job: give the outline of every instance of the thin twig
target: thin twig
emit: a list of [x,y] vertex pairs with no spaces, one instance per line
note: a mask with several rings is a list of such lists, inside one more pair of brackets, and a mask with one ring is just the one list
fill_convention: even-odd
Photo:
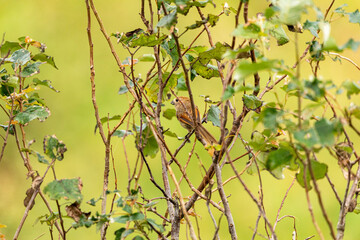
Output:
[[276,226],[279,221],[280,221],[279,218],[280,212],[284,204],[285,200],[286,199],[289,192],[295,182],[296,178],[297,177],[294,177],[289,187],[286,192],[284,197],[283,198],[280,206],[277,213],[276,219],[274,225],[274,232],[276,227]]
[[230,208],[225,192],[223,188],[221,173],[221,170],[218,163],[216,163],[215,166],[215,171],[217,182],[218,187],[220,196],[223,204],[224,205],[225,215],[228,221],[228,227],[231,237],[231,239],[235,240],[237,239],[237,235],[234,222]]
[[[23,216],[17,229],[14,235],[13,240],[14,240],[18,239],[18,237],[25,221],[32,206],[36,196],[39,193],[41,184],[42,184],[43,180],[48,172],[48,171],[54,163],[55,162],[55,158],[48,166],[45,171],[42,177],[39,179],[34,187],[34,191],[28,203]],[[62,233],[61,235],[63,238],[65,240],[65,232],[64,235]]]

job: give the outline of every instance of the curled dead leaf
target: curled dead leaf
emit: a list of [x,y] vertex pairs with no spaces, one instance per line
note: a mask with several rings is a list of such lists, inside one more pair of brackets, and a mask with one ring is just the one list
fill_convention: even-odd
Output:
[[[26,196],[23,202],[25,207],[27,207],[33,194],[35,190],[33,188],[29,188],[28,190],[27,188],[26,195]],[[35,199],[31,204],[29,209],[30,211],[33,207],[35,203]]]
[[87,213],[81,211],[80,206],[81,205],[77,202],[75,202],[70,205],[66,206],[65,209],[67,213],[68,216],[74,219],[75,222],[79,222],[81,216],[84,215],[87,219],[90,216],[91,212],[87,212]]

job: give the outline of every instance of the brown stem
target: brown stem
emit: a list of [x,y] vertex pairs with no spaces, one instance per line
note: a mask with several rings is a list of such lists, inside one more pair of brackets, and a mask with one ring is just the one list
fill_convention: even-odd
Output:
[[[89,48],[90,58],[90,69],[91,75],[90,77],[92,93],[92,101],[95,112],[95,116],[97,123],[98,128],[99,126],[99,132],[105,146],[105,160],[104,158],[105,165],[104,169],[103,188],[102,196],[101,213],[106,215],[107,192],[108,188],[110,165],[109,159],[110,151],[110,143],[111,135],[105,136],[104,130],[102,126],[101,120],[99,116],[98,106],[97,105],[95,91],[96,90],[95,85],[95,72],[93,54],[93,45],[91,31],[91,18],[90,11],[89,0],[86,0],[87,16],[88,23],[87,28],[87,32],[89,45],[90,49]],[[101,229],[101,238],[102,240],[106,239],[106,231],[108,226],[105,222]],[[93,7],[93,2],[90,0],[91,7]],[[93,10],[94,12],[94,7]]]
[[[43,175],[43,177],[37,177],[41,179],[37,180],[37,184],[34,187],[34,191],[28,203],[23,216],[17,229],[14,235],[13,240],[19,239],[18,238],[18,237],[25,221],[32,206],[36,196],[39,192],[40,191],[40,187],[48,171],[53,164],[54,164],[55,160],[53,160],[48,166]],[[65,230],[64,232],[58,231],[62,234],[60,234],[64,240],[65,240]]]
[[221,174],[221,170],[218,163],[215,163],[215,172],[217,180],[217,184],[218,186],[219,192],[222,202],[223,203],[225,212],[224,212],[228,222],[228,226],[229,232],[231,236],[231,239],[235,240],[237,239],[237,235],[235,227],[235,224],[232,215],[228,201],[223,187]]

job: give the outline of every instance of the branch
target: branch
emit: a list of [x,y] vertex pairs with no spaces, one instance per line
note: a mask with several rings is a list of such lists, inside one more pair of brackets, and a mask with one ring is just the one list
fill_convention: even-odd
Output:
[[215,173],[216,175],[218,188],[221,199],[224,206],[225,214],[226,217],[228,222],[228,227],[231,237],[231,239],[236,240],[237,238],[236,230],[235,228],[235,224],[232,215],[227,198],[225,192],[223,188],[221,173],[221,170],[218,163],[215,163]]
[[[55,161],[55,158],[48,166],[45,171],[43,175],[43,177],[39,177],[35,178],[32,184],[32,189],[34,189],[34,191],[28,203],[23,216],[17,229],[14,235],[13,240],[17,240],[24,223],[27,217],[29,212],[32,207],[36,196],[39,192],[40,191],[40,187],[48,171]],[[63,239],[65,240],[65,232],[59,231],[60,234]]]

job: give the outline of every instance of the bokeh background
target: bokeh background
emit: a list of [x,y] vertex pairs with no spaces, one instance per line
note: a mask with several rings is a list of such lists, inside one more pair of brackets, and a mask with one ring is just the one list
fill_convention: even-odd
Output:
[[[0,34],[5,33],[5,40],[14,41],[24,35],[47,44],[47,54],[54,56],[59,71],[48,65],[42,66],[40,78],[51,80],[54,87],[61,92],[56,93],[48,89],[40,90],[51,111],[51,115],[43,124],[36,121],[26,128],[28,140],[35,139],[34,147],[41,152],[43,136],[54,134],[67,145],[68,150],[63,161],[56,164],[58,178],[67,178],[80,177],[83,182],[84,202],[92,198],[98,198],[101,194],[104,163],[104,149],[99,135],[94,134],[95,121],[91,98],[89,62],[89,49],[86,31],[87,23],[85,1],[64,0],[60,1],[32,0],[5,1],[0,0]],[[26,172],[21,159],[17,152],[12,138],[10,138],[4,159],[0,163],[0,224],[4,224],[8,227],[0,230],[8,239],[12,238],[25,209],[23,202],[26,189],[30,187],[31,181],[26,178]],[[123,81],[107,45],[96,24],[93,20],[93,38],[94,42],[97,98],[101,116],[124,114],[132,97],[125,95],[118,95],[118,90]],[[125,32],[144,27],[138,14],[141,1],[126,1],[104,0],[95,3],[108,33]],[[225,190],[230,196],[229,201],[231,205],[239,239],[251,239],[257,216],[256,206],[236,180],[226,185]],[[298,239],[303,239],[316,234],[307,209],[304,191],[296,182],[288,196],[280,215],[295,215]],[[294,176],[294,172],[285,171],[285,180],[276,180],[268,172],[263,173],[264,202],[269,219],[273,222],[282,199]],[[354,66],[344,61],[340,64],[327,59],[321,66],[320,74],[325,79],[331,79],[338,85],[347,79],[358,80],[360,73]],[[48,227],[39,223],[36,218],[48,212],[42,201],[38,199],[23,228],[20,239],[49,239]],[[349,24],[347,17],[341,18],[333,17],[332,34],[340,45],[350,38],[360,40],[360,24]],[[193,91],[200,109],[204,109],[200,95],[209,95],[215,100],[219,99],[218,83],[214,80],[199,80],[193,82]],[[119,189],[125,193],[127,174],[122,143],[120,139],[113,139],[113,148],[119,180]],[[223,16],[213,30],[214,41],[231,42],[230,34],[234,28],[233,15],[229,17]],[[323,180],[320,183],[322,194],[332,222],[336,226],[339,207],[327,182]],[[273,49],[269,53],[269,58],[284,58],[290,67],[294,62],[294,35],[288,32],[291,42],[280,49],[272,42]],[[214,231],[212,223],[203,204],[196,204],[201,226],[201,236],[205,239],[211,239]],[[320,160],[330,165],[329,174],[339,189],[339,195],[343,196],[345,181],[334,159],[325,156]],[[346,239],[358,239],[360,232],[358,227],[359,217],[353,213],[347,216]],[[99,239],[99,234],[93,226],[90,230],[83,228],[69,231],[68,239]],[[276,226],[279,239],[290,239],[293,228],[293,221],[287,217]],[[148,180],[148,174],[144,171],[141,184],[144,195],[149,198],[161,195]],[[197,158],[193,158],[188,173],[195,186],[201,180],[200,169]],[[328,240],[329,231],[322,217],[315,197],[312,192],[311,197],[317,220]],[[265,0],[250,1],[249,18],[262,11],[267,5]],[[187,133],[177,122],[164,119],[162,124],[181,136]],[[137,156],[134,146],[134,138],[130,136],[125,142],[129,159],[133,163]],[[245,174],[244,179],[255,195],[258,190],[258,177]],[[346,9],[352,12],[360,7],[360,2],[356,0],[348,1],[335,1],[333,9],[345,3],[349,5]],[[150,160],[154,174],[159,182],[161,170],[159,157]],[[196,150],[205,165],[209,165],[210,160],[203,148],[199,145]],[[179,28],[192,24],[197,15],[190,13],[193,18],[179,18]],[[306,31],[300,37],[300,52],[305,48],[305,43],[313,37]],[[345,51],[343,54],[360,64],[359,52]],[[225,218],[222,218],[221,239],[229,239]],[[205,11],[220,13],[222,1],[215,0],[217,7],[208,6]],[[179,155],[180,161],[185,162],[191,147],[189,144]],[[313,1],[323,11],[329,6],[330,0]],[[137,66],[137,73],[145,75],[150,63]],[[186,34],[182,40],[185,44],[190,42],[198,30]],[[121,46],[117,46],[117,50],[122,60],[129,55]],[[242,133],[247,139],[253,130],[250,122]],[[82,210],[95,212],[100,209],[83,203]],[[167,139],[171,148],[175,150],[180,142],[174,139]],[[231,168],[224,168],[223,180],[233,175]],[[244,152],[239,143],[232,154],[236,156]],[[108,239],[112,239],[112,232],[121,227],[120,224],[109,229]],[[196,44],[209,44],[204,34]],[[207,127],[216,136],[220,136],[217,130],[208,123]],[[34,168],[43,171],[44,166],[40,165],[33,159]],[[183,182],[184,196],[192,194]],[[246,165],[245,159],[237,164],[239,169]],[[303,63],[305,76],[312,74]],[[349,99],[339,99],[342,104],[349,104]],[[228,5],[236,7],[237,1],[231,0]],[[2,122],[6,121],[4,115],[0,115]],[[186,239],[185,229],[181,239]],[[165,108],[172,106],[167,101]],[[140,53],[146,53],[147,49],[143,49]],[[113,189],[113,180],[109,187]],[[214,200],[219,200],[218,196],[214,196]],[[237,101],[240,107],[240,96]],[[264,225],[261,219],[260,228]],[[66,220],[68,225],[72,220]]]

